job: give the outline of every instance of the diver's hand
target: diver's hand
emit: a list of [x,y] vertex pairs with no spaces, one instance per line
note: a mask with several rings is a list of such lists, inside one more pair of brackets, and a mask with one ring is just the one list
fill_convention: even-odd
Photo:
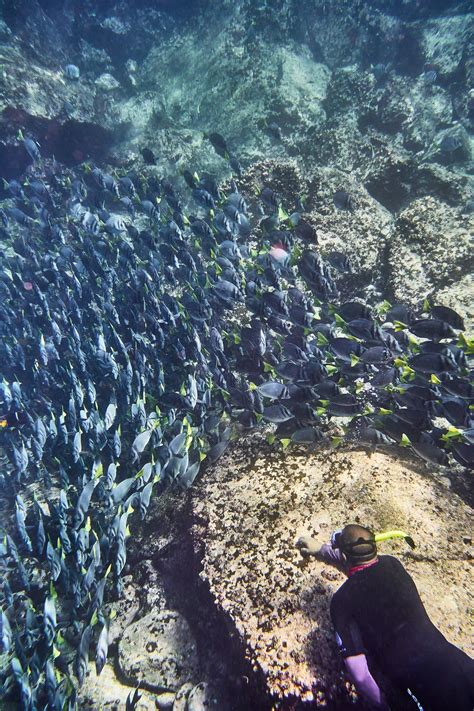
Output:
[[299,549],[302,556],[304,557],[315,556],[319,553],[321,546],[315,539],[309,536],[302,536],[296,541],[295,546]]
[[331,565],[334,565],[339,568],[344,567],[344,559],[339,549],[333,549],[331,543],[326,543],[321,545],[313,538],[309,536],[303,536],[296,541],[295,546],[299,549],[302,556],[306,558],[311,556]]

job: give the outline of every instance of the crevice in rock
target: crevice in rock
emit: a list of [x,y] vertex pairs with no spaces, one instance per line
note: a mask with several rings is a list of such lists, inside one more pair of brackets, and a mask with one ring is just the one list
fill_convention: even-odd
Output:
[[401,180],[400,175],[387,175],[385,172],[381,174],[372,176],[364,183],[364,187],[371,196],[392,213],[397,213],[410,203],[411,197],[411,186],[409,182]]
[[45,157],[52,157],[68,166],[74,166],[93,156],[95,161],[99,162],[104,159],[115,140],[115,133],[95,123],[78,121],[74,119],[61,120],[57,117],[50,119],[43,117],[34,116],[22,109],[9,106],[4,109],[1,116],[0,137],[3,141],[0,145],[0,176],[8,179],[20,177],[32,161],[21,142],[13,143],[13,138],[20,128],[24,133],[30,133],[40,145],[41,155]]
[[225,711],[243,711],[249,709],[268,711],[272,708],[272,700],[266,689],[262,672],[253,669],[245,653],[240,636],[227,616],[217,608],[207,584],[200,576],[201,568],[200,558],[195,549],[189,528],[191,524],[189,509],[188,506],[182,513],[186,523],[179,538],[164,553],[154,560],[154,564],[161,574],[166,596],[172,607],[182,613],[190,625],[196,638],[201,663],[209,681],[215,685],[219,694],[225,703]]

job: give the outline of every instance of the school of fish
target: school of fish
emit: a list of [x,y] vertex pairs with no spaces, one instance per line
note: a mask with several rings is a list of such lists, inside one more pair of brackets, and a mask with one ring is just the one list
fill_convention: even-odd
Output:
[[[219,134],[209,134],[215,149],[229,160],[235,176],[225,191],[212,176],[184,171],[183,176],[159,179],[157,169],[113,174],[91,164],[71,169],[44,158],[33,137],[22,138],[32,162],[24,181],[7,181],[0,209],[3,249],[0,255],[0,479],[2,518],[0,526],[0,697],[25,709],[73,709],[92,654],[99,675],[106,663],[110,620],[106,604],[121,595],[128,540],[136,521],[145,518],[151,499],[170,487],[191,487],[203,464],[217,461],[238,431],[265,425],[274,446],[337,446],[345,439],[370,448],[401,445],[431,465],[473,467],[474,455],[472,363],[474,344],[465,334],[463,319],[452,309],[425,301],[417,314],[405,304],[345,302],[340,277],[351,270],[350,255],[334,252],[321,255],[313,228],[305,220],[300,206],[293,212],[268,185],[257,195],[241,194],[238,184],[242,168]],[[334,209],[357,210],[350,195],[341,190],[334,195]],[[131,692],[126,708],[133,708],[139,695]]]

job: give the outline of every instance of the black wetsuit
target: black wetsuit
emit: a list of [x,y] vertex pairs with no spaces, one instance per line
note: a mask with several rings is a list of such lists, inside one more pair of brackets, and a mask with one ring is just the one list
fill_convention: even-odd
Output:
[[474,711],[474,661],[458,648],[448,642],[430,620],[421,600],[413,580],[396,558],[382,555],[375,564],[354,573],[333,596],[331,604],[331,614],[341,652],[346,657],[362,654],[367,655],[369,666],[372,660],[386,677],[399,689],[414,699],[414,707],[428,711]]

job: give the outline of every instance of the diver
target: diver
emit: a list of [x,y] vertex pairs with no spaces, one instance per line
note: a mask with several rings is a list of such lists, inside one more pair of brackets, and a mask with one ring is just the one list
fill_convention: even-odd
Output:
[[344,570],[348,578],[336,592],[331,600],[330,611],[337,643],[349,675],[362,697],[378,709],[390,710],[388,701],[374,677],[380,672],[406,699],[411,708],[423,711],[474,711],[474,660],[447,640],[431,621],[425,609],[413,580],[398,559],[389,555],[377,556],[377,542],[391,538],[404,538],[414,548],[413,540],[401,530],[375,535],[369,529],[359,525],[352,524],[332,534],[331,543],[321,546],[309,536],[299,538],[296,545],[304,557],[315,556]]

